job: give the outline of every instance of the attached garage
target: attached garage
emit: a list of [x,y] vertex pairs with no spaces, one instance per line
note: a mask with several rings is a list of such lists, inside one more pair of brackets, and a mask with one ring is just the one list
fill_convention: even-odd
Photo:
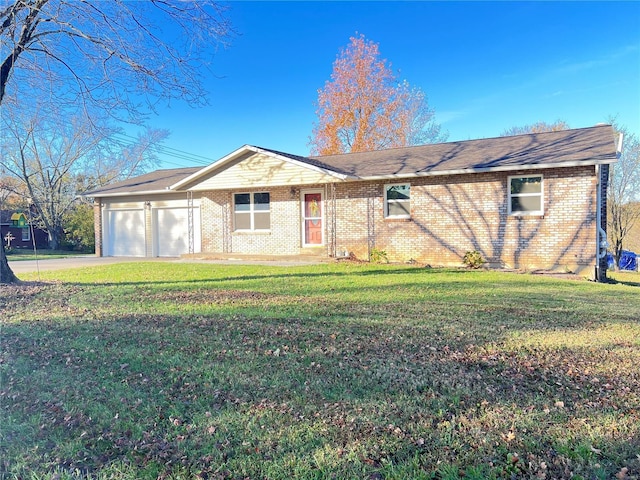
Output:
[[103,204],[102,248],[102,255],[107,256],[152,257],[175,257],[188,253],[197,253],[201,251],[201,225],[199,204],[192,201],[190,205],[185,199],[163,199],[162,201],[110,202]]
[[190,167],[158,171],[130,179],[90,192],[86,192],[84,196],[94,198],[94,204],[96,235],[96,254],[100,256],[163,257],[174,257],[189,253],[197,253],[201,251],[201,234],[200,195],[192,192],[174,192],[170,186],[201,169],[197,167]]

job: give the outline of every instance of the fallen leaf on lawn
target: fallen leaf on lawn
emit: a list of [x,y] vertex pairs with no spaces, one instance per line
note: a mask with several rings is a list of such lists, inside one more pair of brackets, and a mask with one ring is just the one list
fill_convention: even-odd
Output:
[[628,468],[627,467],[623,467],[616,475],[616,478],[622,480],[626,479],[627,477]]

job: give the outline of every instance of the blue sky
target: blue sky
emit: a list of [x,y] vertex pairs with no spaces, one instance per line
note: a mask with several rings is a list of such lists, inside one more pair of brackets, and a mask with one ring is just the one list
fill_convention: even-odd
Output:
[[[640,2],[264,2],[230,2],[227,15],[237,32],[226,49],[219,50],[205,79],[210,94],[211,107],[194,109],[176,102],[151,119],[148,125],[172,131],[164,146],[216,160],[247,143],[302,155],[310,154],[308,144],[314,123],[317,92],[330,77],[335,56],[356,32],[379,44],[381,54],[401,77],[424,91],[450,141],[499,136],[506,128],[544,121],[564,120],[573,128],[591,126],[617,115],[618,121],[640,136]],[[162,168],[197,164],[162,155]]]

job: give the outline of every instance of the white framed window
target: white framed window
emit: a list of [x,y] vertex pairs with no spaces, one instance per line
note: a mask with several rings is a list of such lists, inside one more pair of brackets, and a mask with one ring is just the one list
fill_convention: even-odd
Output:
[[410,218],[411,207],[410,202],[410,184],[392,184],[384,186],[384,214],[385,218]]
[[21,233],[22,241],[29,241],[31,240],[30,229],[28,226],[27,227],[23,227],[21,230]]
[[544,215],[543,175],[523,175],[521,176],[512,176],[508,177],[508,211],[509,215],[521,216],[528,215]]
[[258,192],[256,193],[238,193],[234,194],[234,229],[238,231],[270,230],[270,194],[267,192]]

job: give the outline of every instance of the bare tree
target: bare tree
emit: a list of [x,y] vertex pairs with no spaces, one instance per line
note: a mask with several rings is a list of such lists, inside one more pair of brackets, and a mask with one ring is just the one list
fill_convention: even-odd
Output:
[[[138,122],[161,100],[179,98],[193,105],[206,103],[206,95],[201,80],[219,44],[231,33],[220,5],[206,0],[179,1],[153,0],[143,2],[74,0],[14,0],[1,2],[0,10],[0,107],[10,98],[22,102],[34,96],[48,101],[62,112],[80,105],[87,113],[96,107],[117,119]],[[15,282],[16,278],[8,265],[4,249],[0,249],[0,282]]]
[[614,258],[616,268],[619,268],[620,259],[628,236],[633,229],[636,222],[640,221],[640,210],[637,206],[640,199],[640,143],[637,137],[626,128],[616,124],[615,119],[612,119],[617,141],[621,132],[623,136],[623,147],[617,163],[612,165],[608,189],[607,202],[608,235]]
[[57,249],[63,236],[64,218],[77,202],[77,196],[85,191],[102,186],[116,179],[124,179],[147,170],[156,163],[154,146],[169,134],[163,130],[148,130],[134,142],[122,144],[116,136],[118,129],[102,126],[98,129],[95,120],[90,122],[84,114],[60,119],[54,112],[40,109],[27,117],[23,111],[14,111],[2,117],[0,165],[3,171],[19,181],[14,193],[25,192],[34,215],[31,219],[48,233],[50,248]]
[[531,133],[539,133],[557,131],[566,130],[570,128],[566,122],[562,120],[556,120],[555,122],[549,123],[542,121],[520,127],[511,127],[505,130],[500,134],[503,136],[512,136]]
[[446,140],[446,135],[441,133],[439,124],[434,121],[434,111],[428,107],[426,95],[420,89],[412,87],[405,81],[399,81],[385,60],[379,58],[378,45],[362,36],[351,37],[349,46],[342,50],[334,63],[331,78],[318,93],[317,123],[314,128],[310,144],[313,154],[324,155],[365,151],[442,141]]
[[206,103],[206,93],[202,87],[201,76],[215,52],[215,46],[229,34],[229,26],[217,4],[209,1],[188,1],[153,0],[145,2],[70,0],[13,0],[0,11],[0,34],[3,46],[3,57],[0,66],[0,102],[4,98],[10,83],[15,92],[25,93],[33,89],[64,105],[89,104],[100,105],[112,114],[128,120],[140,118],[142,103],[151,108],[160,99],[181,98],[192,104]]

